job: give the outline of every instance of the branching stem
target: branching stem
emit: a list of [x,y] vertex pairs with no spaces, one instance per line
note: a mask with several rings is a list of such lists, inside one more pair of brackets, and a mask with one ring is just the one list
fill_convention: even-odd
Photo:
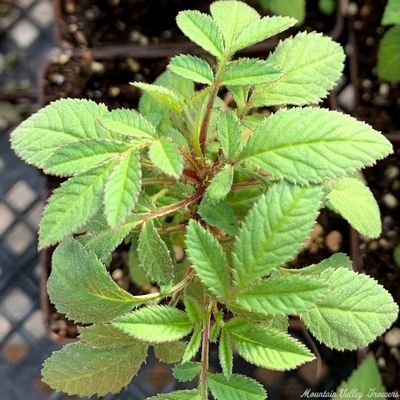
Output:
[[211,316],[213,305],[213,303],[207,295],[204,302],[204,309],[206,310],[206,314],[204,318],[203,326],[202,341],[201,369],[200,378],[200,394],[201,400],[208,400],[207,390],[208,392],[207,378],[207,374],[209,366],[209,350],[210,338],[211,320]]

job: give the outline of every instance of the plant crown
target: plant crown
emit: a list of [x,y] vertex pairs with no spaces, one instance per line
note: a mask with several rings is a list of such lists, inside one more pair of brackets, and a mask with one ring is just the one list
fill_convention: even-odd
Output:
[[[342,216],[363,235],[378,237],[381,227],[378,207],[371,193],[355,172],[392,152],[391,143],[369,126],[346,115],[315,106],[335,84],[343,68],[344,54],[340,45],[318,33],[301,33],[281,41],[267,59],[235,57],[237,52],[291,27],[297,21],[284,16],[262,17],[251,7],[240,1],[216,1],[211,6],[211,15],[193,11],[181,11],[176,19],[181,31],[213,57],[213,62],[193,55],[176,55],[154,85],[136,81],[131,84],[144,91],[138,111],[125,109],[109,111],[104,105],[85,100],[65,99],[53,102],[21,124],[12,134],[12,148],[28,163],[67,180],[51,195],[44,209],[39,232],[40,249],[58,244],[52,258],[52,271],[46,286],[52,303],[69,318],[87,326],[80,328],[80,342],[67,345],[44,362],[43,379],[51,386],[66,393],[88,396],[120,391],[139,370],[151,345],[160,361],[176,364],[173,375],[184,383],[198,376],[198,387],[159,396],[155,399],[205,400],[210,392],[215,399],[263,400],[266,396],[264,387],[254,380],[233,372],[233,351],[250,363],[273,370],[289,370],[316,358],[312,352],[288,333],[288,316],[299,317],[316,339],[331,348],[353,350],[374,340],[395,321],[398,309],[388,292],[370,277],[354,272],[349,258],[341,253],[302,269],[289,269],[286,264],[300,249],[309,236],[321,208],[328,207]],[[106,269],[112,253],[123,241],[130,244],[129,267],[133,281],[145,288],[150,285],[159,289],[142,295],[132,295],[116,284]],[[217,342],[221,371],[213,372],[208,368],[211,342]],[[184,248],[185,261],[177,263],[173,246]],[[258,114],[254,111],[272,109],[273,113]]]

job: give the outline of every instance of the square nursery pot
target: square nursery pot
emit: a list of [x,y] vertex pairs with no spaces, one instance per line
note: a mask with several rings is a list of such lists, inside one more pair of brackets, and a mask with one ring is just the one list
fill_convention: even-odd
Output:
[[[391,293],[395,301],[400,305],[400,265],[394,260],[394,249],[400,245],[400,83],[390,82],[380,79],[377,75],[377,54],[380,41],[388,28],[381,26],[381,20],[387,1],[383,0],[370,1],[354,0],[349,10],[348,22],[349,26],[349,42],[351,50],[350,63],[351,86],[354,96],[354,107],[352,112],[355,117],[366,122],[384,134],[392,143],[394,150],[393,154],[364,171],[364,176],[380,207],[382,222],[382,234],[378,239],[373,240],[360,237],[358,247],[360,256],[358,265],[361,271],[373,277]],[[400,321],[397,319],[392,329],[368,347],[376,356],[387,392],[398,390],[399,386],[400,366]]]

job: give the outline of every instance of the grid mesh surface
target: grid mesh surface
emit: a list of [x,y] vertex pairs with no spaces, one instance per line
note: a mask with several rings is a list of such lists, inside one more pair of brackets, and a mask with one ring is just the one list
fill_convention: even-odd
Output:
[[[45,331],[40,305],[40,278],[41,272],[39,256],[37,252],[37,229],[43,205],[42,197],[44,182],[40,173],[17,158],[9,146],[9,134],[13,127],[38,108],[36,101],[36,77],[46,55],[57,45],[52,30],[53,8],[51,0],[0,0],[0,391],[2,400],[46,400],[77,399],[79,398],[52,391],[40,381],[41,364],[59,345],[52,342]],[[315,386],[315,364],[301,369],[283,374],[277,374],[260,369],[243,362],[236,364],[236,372],[253,375],[267,385],[273,383],[269,390],[269,399],[298,398],[290,394],[298,387],[312,387],[316,390],[334,390],[338,380],[348,375],[355,363],[354,355],[334,353],[320,349],[325,361],[322,367],[322,378]],[[159,364],[150,353],[147,363],[126,390],[119,394],[106,396],[105,400],[140,400],[160,392],[173,391],[178,384],[173,382],[170,367]],[[287,395],[281,395],[289,388]]]

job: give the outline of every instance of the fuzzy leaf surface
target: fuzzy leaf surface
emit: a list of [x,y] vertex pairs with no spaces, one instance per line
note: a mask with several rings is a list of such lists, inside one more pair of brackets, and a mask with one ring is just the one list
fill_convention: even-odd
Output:
[[194,389],[192,390],[182,390],[165,394],[160,394],[147,399],[148,400],[201,400],[200,395],[198,389]]
[[242,59],[230,62],[225,73],[221,79],[221,85],[229,86],[242,85],[253,85],[272,82],[278,80],[282,75],[281,70],[272,64],[263,60],[242,58]]
[[155,166],[168,175],[177,178],[181,175],[183,168],[183,160],[181,154],[175,144],[166,138],[161,138],[160,140],[154,141],[150,148],[149,153],[150,160],[154,163]]
[[139,237],[139,241],[137,251],[140,262],[144,271],[149,278],[159,284],[167,284],[171,282],[174,276],[174,266],[167,246],[160,236],[155,228],[152,220],[148,220],[143,225]]
[[225,197],[229,192],[231,188],[233,182],[234,170],[232,165],[228,164],[220,171],[215,175],[210,184],[207,188],[205,193],[206,199],[212,202],[217,202],[225,198]]
[[223,37],[216,23],[209,15],[192,10],[187,11],[180,11],[176,19],[177,24],[184,34],[192,41],[197,44],[205,50],[219,59],[222,58],[224,51]]
[[378,62],[377,64],[379,77],[387,80],[400,81],[400,25],[396,25],[388,30],[382,39],[379,46],[378,55]]
[[301,247],[309,235],[312,227],[317,217],[322,198],[322,188],[318,186],[299,187],[283,181],[272,187],[260,198],[247,215],[242,225],[241,230],[234,244],[233,251],[233,259],[234,279],[238,288],[243,288],[257,279],[267,275],[292,257]]
[[400,25],[400,2],[397,0],[388,0],[384,10],[383,17],[381,23],[383,26],[392,25]]
[[173,72],[195,82],[211,85],[214,80],[214,75],[210,65],[207,61],[198,57],[190,55],[178,55],[173,58],[168,65],[168,68]]
[[320,183],[326,180],[343,177],[364,166],[368,166],[392,152],[392,147],[389,141],[382,135],[364,123],[341,113],[324,109],[308,107],[302,108],[282,109],[264,120],[257,128],[251,136],[239,158],[248,162],[255,167],[263,169],[279,179],[285,179],[298,184]]
[[139,192],[141,187],[141,167],[139,161],[139,154],[132,151],[128,151],[119,158],[117,163],[114,167],[105,185],[104,202],[104,208],[108,222],[111,228],[115,228],[125,221],[132,211],[139,196]]
[[131,148],[130,144],[119,141],[108,139],[89,138],[69,143],[56,150],[52,156],[50,156],[46,164],[45,172],[49,174],[61,176],[71,176],[89,169],[98,164],[104,163]]
[[318,303],[317,307],[300,316],[315,337],[329,347],[339,350],[351,350],[367,345],[386,330],[397,319],[398,308],[390,294],[373,279],[365,275],[356,273],[345,268],[334,269],[330,268],[321,273],[320,276],[331,288],[327,295]]
[[289,276],[271,277],[256,283],[249,288],[234,295],[234,302],[242,307],[251,311],[270,315],[277,314],[286,315],[297,314],[315,307],[318,301],[327,291],[327,286],[324,282],[309,276]]
[[103,188],[111,170],[112,164],[108,163],[99,166],[84,172],[71,178],[55,190],[44,209],[39,232],[39,247],[44,248],[58,242],[68,235],[74,233],[94,215],[99,210],[102,205],[103,197]]
[[230,279],[229,266],[222,247],[214,236],[212,235],[194,220],[190,220],[187,230],[186,239],[187,251],[192,262],[196,273],[214,295],[223,298],[227,296],[230,284]]
[[302,344],[286,333],[259,325],[246,321],[239,323],[234,319],[229,322],[224,328],[229,334],[239,355],[249,362],[255,365],[275,370],[285,370],[292,369],[315,358],[313,354]]
[[116,318],[113,322],[114,325],[125,332],[139,339],[154,343],[169,342],[178,340],[190,333],[193,328],[193,324],[185,313],[173,307],[167,306],[149,306],[124,316]]
[[283,31],[289,28],[295,24],[296,20],[292,18],[288,17],[276,16],[270,17],[264,17],[260,19],[254,21],[250,24],[239,34],[235,40],[232,45],[232,52],[235,52],[249,46],[262,41]]
[[64,346],[61,350],[54,352],[50,358],[45,361],[42,371],[43,381],[56,390],[62,391],[72,395],[89,396],[96,394],[103,396],[110,392],[117,393],[132,380],[133,376],[137,373],[146,358],[147,352],[147,345],[135,342],[135,344],[130,346],[122,346],[114,348],[94,348],[82,343],[75,343]]
[[198,352],[202,343],[202,330],[201,328],[198,324],[194,329],[186,348],[186,350],[184,354],[182,359],[182,363],[186,363],[190,361]]
[[241,129],[239,121],[236,115],[233,111],[227,111],[222,113],[217,122],[217,127],[218,137],[220,141],[223,153],[226,159],[231,159],[235,154],[239,148],[240,144],[241,136]]
[[181,362],[183,356],[188,343],[181,341],[174,341],[176,342],[160,343],[153,344],[155,355],[161,362],[169,364],[172,363],[176,363]]
[[113,280],[104,266],[93,253],[88,253],[79,242],[72,238],[67,238],[59,244],[53,254],[52,261],[52,271],[47,283],[47,289],[51,300],[60,312],[66,314],[68,318],[85,323],[106,322],[131,310],[136,306],[145,302],[136,298],[118,286]]
[[380,235],[382,227],[379,207],[370,189],[361,181],[355,178],[347,177],[333,181],[332,190],[326,197],[328,201],[326,205],[349,222],[351,226],[357,230],[361,234],[374,239]]
[[281,78],[271,83],[257,87],[253,92],[250,98],[250,104],[254,107],[288,104],[298,105],[315,104],[327,95],[341,75],[345,55],[341,46],[329,38],[315,32],[309,33],[302,32],[281,42],[266,60],[283,72]]
[[158,138],[155,129],[149,121],[135,110],[125,109],[116,109],[118,110],[113,110],[104,116],[98,119],[99,124],[105,128],[121,135],[130,136],[136,139],[146,138],[151,139]]
[[228,334],[225,330],[222,330],[219,342],[218,350],[219,360],[223,373],[226,378],[230,378],[232,376],[233,366],[233,353],[231,341]]
[[267,394],[261,384],[251,378],[238,374],[234,374],[228,378],[222,374],[213,374],[209,373],[207,376],[207,382],[214,397],[218,400],[264,400],[267,398]]
[[11,145],[15,152],[28,163],[40,168],[45,168],[48,159],[56,150],[65,145],[72,142],[89,138],[110,138],[110,133],[96,123],[96,119],[107,114],[108,110],[104,105],[100,105],[88,100],[66,99],[62,99],[53,102],[33,115],[17,127],[13,132],[11,136]]
[[260,18],[260,16],[256,10],[247,4],[237,1],[217,1],[212,3],[210,7],[211,14],[214,20],[217,24],[224,38],[225,47],[229,48],[240,33],[252,22]]
[[178,380],[182,382],[184,382],[192,380],[195,376],[199,374],[201,370],[201,364],[202,363],[198,362],[189,361],[189,362],[181,364],[176,365],[173,369],[173,376]]

